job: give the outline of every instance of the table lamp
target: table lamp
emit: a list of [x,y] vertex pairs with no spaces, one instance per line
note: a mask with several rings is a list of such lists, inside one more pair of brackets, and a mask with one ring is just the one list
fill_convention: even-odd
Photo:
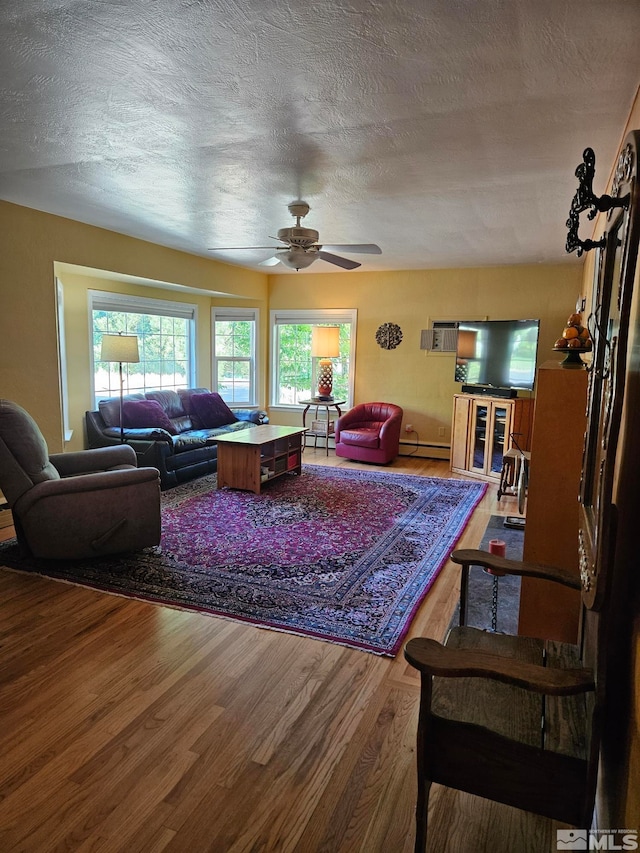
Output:
[[455,381],[463,382],[467,380],[468,360],[476,358],[477,331],[471,330],[459,330],[457,335]]
[[331,358],[338,357],[340,353],[339,344],[340,327],[313,326],[312,331],[311,356],[320,358],[318,369],[318,383],[317,398],[322,400],[329,401],[333,400],[332,391],[332,365]]
[[136,335],[127,335],[119,334],[106,334],[102,335],[101,362],[119,362],[120,392],[120,427],[121,443],[124,443],[123,406],[123,390],[124,384],[122,363],[139,363],[138,339]]

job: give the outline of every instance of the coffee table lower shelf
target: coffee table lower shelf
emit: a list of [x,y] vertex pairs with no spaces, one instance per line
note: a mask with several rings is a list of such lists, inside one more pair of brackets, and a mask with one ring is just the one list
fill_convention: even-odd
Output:
[[260,425],[235,433],[219,436],[217,440],[218,449],[217,460],[217,488],[230,488],[251,491],[258,495],[263,485],[289,473],[300,475],[302,468],[302,440],[306,430],[302,428],[271,425]]

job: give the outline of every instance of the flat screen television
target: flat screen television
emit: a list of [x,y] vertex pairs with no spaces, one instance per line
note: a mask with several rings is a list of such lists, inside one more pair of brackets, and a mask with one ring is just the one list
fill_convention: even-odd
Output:
[[539,329],[539,319],[516,320],[460,321],[458,327],[455,380],[481,389],[493,389],[532,390],[534,386]]

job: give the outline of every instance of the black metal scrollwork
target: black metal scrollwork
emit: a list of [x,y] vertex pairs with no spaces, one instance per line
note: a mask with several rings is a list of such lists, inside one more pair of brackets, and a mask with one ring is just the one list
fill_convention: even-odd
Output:
[[579,185],[572,201],[567,222],[568,234],[565,248],[568,253],[576,251],[579,258],[586,251],[607,245],[604,237],[596,241],[589,239],[582,241],[578,235],[580,213],[589,209],[588,219],[592,220],[599,212],[606,212],[615,208],[628,207],[629,201],[629,194],[622,198],[616,198],[609,195],[595,196],[593,192],[593,180],[595,173],[595,154],[591,148],[586,148],[583,154],[583,161],[576,169],[575,174],[579,181]]

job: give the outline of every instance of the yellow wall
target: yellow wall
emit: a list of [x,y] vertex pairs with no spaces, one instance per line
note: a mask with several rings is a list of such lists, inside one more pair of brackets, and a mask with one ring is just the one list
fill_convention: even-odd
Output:
[[[402,405],[422,444],[449,445],[453,394],[461,388],[453,380],[453,354],[434,354],[419,350],[420,332],[433,319],[538,317],[542,320],[539,359],[544,362],[579,294],[581,269],[578,264],[380,273],[341,273],[267,276],[8,203],[0,202],[0,229],[6,249],[0,255],[0,395],[20,402],[37,420],[53,452],[64,449],[59,383],[55,283],[56,271],[64,285],[70,420],[73,436],[66,450],[82,447],[84,410],[91,406],[88,349],[87,289],[103,289],[199,304],[198,353],[198,384],[210,387],[210,306],[214,304],[261,308],[259,403],[264,407],[268,400],[268,308],[358,308],[356,400],[390,399]],[[383,350],[375,343],[375,331],[381,323],[391,321],[400,324],[405,338],[397,350]],[[205,291],[224,292],[228,299],[131,284],[126,277],[137,277]],[[299,423],[300,412],[271,411],[272,421]],[[109,271],[113,280],[92,275],[90,269]],[[82,272],[69,271],[69,265],[85,268]]]
[[[449,445],[450,441],[453,394],[462,389],[454,380],[455,355],[420,351],[420,332],[429,326],[429,319],[451,320],[470,319],[487,316],[491,319],[541,318],[538,364],[550,359],[553,343],[561,334],[568,315],[573,311],[581,289],[582,267],[576,263],[551,266],[534,266],[372,273],[341,273],[309,275],[271,275],[269,281],[269,309],[356,308],[358,313],[355,402],[382,400],[396,403],[405,409],[404,423],[411,423],[418,434],[420,443]],[[402,343],[394,350],[382,350],[375,341],[375,330],[384,322],[398,323],[403,333]],[[271,414],[281,423],[293,423],[299,415],[280,410]]]
[[[222,291],[230,297],[210,299],[210,304],[235,304],[239,296],[246,307],[260,306],[266,323],[267,276],[170,249],[59,217],[0,201],[0,231],[3,249],[0,253],[0,396],[17,401],[33,415],[41,428],[52,452],[63,450],[63,428],[60,399],[54,263],[71,264],[209,291]],[[71,447],[76,447],[83,430],[81,414],[91,403],[90,398],[80,399],[89,386],[87,368],[88,322],[84,323],[80,292],[77,288],[65,308],[71,314],[71,334],[67,339],[69,362],[78,359],[73,366],[73,419],[70,425],[75,432]],[[208,341],[200,334],[200,356],[207,353]],[[201,367],[205,373],[197,378],[207,378],[209,358]],[[162,290],[156,295],[168,299],[170,291]],[[176,297],[181,301],[190,301],[184,292]],[[136,292],[132,285],[125,285],[124,292]],[[266,326],[261,337],[266,348]]]

